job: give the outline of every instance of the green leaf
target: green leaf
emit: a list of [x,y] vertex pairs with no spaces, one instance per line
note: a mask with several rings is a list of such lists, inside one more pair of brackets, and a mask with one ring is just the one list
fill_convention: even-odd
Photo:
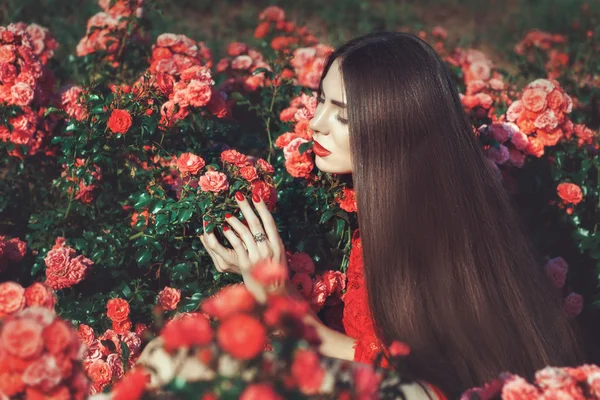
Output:
[[230,96],[231,98],[237,101],[243,101],[245,100],[244,96],[241,93],[237,92],[232,92]]
[[140,209],[145,207],[151,202],[152,198],[149,194],[145,192],[140,195],[137,201],[134,206],[136,209]]
[[337,219],[336,222],[336,227],[335,229],[336,237],[340,239],[343,234],[345,227],[345,220],[341,219]]
[[70,122],[65,129],[65,132],[72,132],[76,130],[77,130],[77,124],[74,122]]
[[326,222],[334,215],[334,211],[328,210],[324,212],[321,217],[319,223],[321,223],[321,224]]
[[136,260],[139,265],[143,265],[147,264],[150,260],[152,256],[151,252],[150,250],[146,248],[141,248],[143,249],[139,249],[136,253]]
[[36,262],[31,269],[31,276],[35,276],[42,268],[42,266],[43,266],[41,262]]
[[64,111],[55,107],[50,107],[45,111],[44,116],[45,117],[47,117],[49,114],[54,113],[64,113]]
[[192,208],[186,208],[188,209],[183,209],[179,211],[178,216],[178,221],[179,223],[183,223],[190,219],[192,216],[194,212],[194,209]]
[[200,292],[195,292],[190,298],[184,306],[182,307],[184,312],[191,312],[195,310],[198,306],[200,302],[203,298],[204,297],[202,293]]

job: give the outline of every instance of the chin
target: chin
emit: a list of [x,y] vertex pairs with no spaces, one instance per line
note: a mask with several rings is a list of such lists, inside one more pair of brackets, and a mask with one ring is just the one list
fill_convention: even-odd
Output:
[[327,160],[323,158],[316,156],[315,159],[315,164],[317,168],[323,172],[327,173],[338,174],[350,174],[352,171],[344,166],[337,164],[333,161]]

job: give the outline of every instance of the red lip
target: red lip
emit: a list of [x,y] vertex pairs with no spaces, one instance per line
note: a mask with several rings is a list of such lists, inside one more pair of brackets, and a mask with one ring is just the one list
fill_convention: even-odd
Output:
[[314,141],[313,150],[313,151],[317,156],[321,157],[325,157],[331,154],[331,152],[330,151],[326,149],[316,141]]

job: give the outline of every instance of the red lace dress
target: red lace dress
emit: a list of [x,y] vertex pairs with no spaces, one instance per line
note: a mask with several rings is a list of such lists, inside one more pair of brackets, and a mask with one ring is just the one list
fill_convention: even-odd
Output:
[[[354,361],[372,365],[378,353],[382,351],[382,345],[376,336],[371,317],[368,302],[366,287],[364,280],[364,265],[362,251],[362,245],[358,229],[353,233],[351,253],[347,273],[347,283],[346,292],[343,297],[344,305],[344,309],[342,321],[346,334],[352,338],[356,339],[354,347],[355,351],[354,356]],[[439,400],[446,400],[445,395],[435,386],[428,384],[431,390]],[[387,361],[383,359],[381,366],[388,367]]]
[[382,350],[381,345],[375,334],[374,328],[369,309],[365,281],[364,283],[362,245],[358,229],[353,233],[352,246],[349,263],[347,271],[347,283],[346,292],[343,297],[344,305],[343,317],[342,321],[346,334],[356,340],[354,348],[355,350],[354,361],[369,364],[373,363],[377,354]]

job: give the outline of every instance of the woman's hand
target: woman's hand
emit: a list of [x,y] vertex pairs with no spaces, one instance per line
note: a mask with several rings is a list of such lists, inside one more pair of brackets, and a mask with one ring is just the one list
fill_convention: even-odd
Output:
[[226,248],[221,244],[213,233],[205,233],[200,239],[214,262],[217,270],[221,272],[232,272],[241,274],[248,289],[254,294],[258,301],[264,301],[268,292],[285,290],[285,285],[276,285],[265,288],[251,276],[251,268],[257,263],[264,260],[272,260],[287,267],[287,260],[284,246],[272,216],[263,200],[257,194],[253,195],[252,201],[257,212],[257,216],[249,202],[240,191],[235,196],[242,214],[248,226],[230,214],[226,215],[226,221],[228,225],[223,226],[223,234],[231,244],[232,249]]

